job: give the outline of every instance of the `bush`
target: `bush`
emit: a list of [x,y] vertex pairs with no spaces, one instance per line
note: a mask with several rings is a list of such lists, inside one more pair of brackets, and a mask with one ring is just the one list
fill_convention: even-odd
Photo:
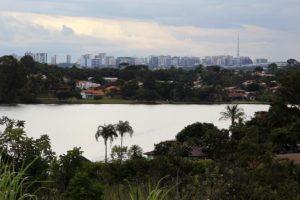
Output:
[[75,97],[75,98],[80,99],[82,98],[80,94],[81,93],[75,92],[58,92],[57,94],[56,92],[56,97],[60,99],[67,99]]

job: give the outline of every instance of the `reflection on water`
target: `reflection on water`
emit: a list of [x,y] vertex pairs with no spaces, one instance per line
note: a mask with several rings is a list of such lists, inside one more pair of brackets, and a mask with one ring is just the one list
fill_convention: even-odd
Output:
[[[80,146],[84,152],[84,156],[92,160],[99,160],[104,158],[104,145],[102,141],[97,143],[94,136],[98,125],[116,123],[120,120],[125,120],[129,121],[134,130],[133,138],[126,136],[124,139],[124,145],[129,146],[136,144],[142,147],[144,151],[152,150],[154,144],[164,140],[173,139],[178,132],[184,127],[190,124],[198,121],[203,122],[213,123],[220,128],[229,128],[230,121],[219,121],[221,111],[223,111],[226,105],[112,105],[108,104],[102,105],[93,105],[87,104],[85,105],[28,105],[6,106],[0,107],[0,116],[4,115],[14,119],[22,120],[26,120],[26,125],[25,130],[28,136],[37,138],[42,134],[48,134],[51,139],[53,149],[58,155],[62,154],[76,146]],[[248,117],[253,116],[256,111],[264,111],[268,110],[269,105],[252,105],[240,105],[244,110]],[[120,144],[120,140],[116,139],[113,144]]]

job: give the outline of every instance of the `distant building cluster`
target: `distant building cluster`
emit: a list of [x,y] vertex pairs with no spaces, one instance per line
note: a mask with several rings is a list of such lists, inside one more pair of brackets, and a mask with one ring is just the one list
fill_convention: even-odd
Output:
[[[176,67],[191,67],[199,65],[208,66],[216,65],[224,67],[229,66],[263,65],[268,63],[268,59],[264,58],[252,58],[245,56],[236,56],[236,57],[228,55],[210,56],[200,57],[176,56],[162,55],[156,56],[152,55],[147,57],[119,57],[109,56],[105,53],[100,53],[93,56],[92,54],[85,54],[80,57],[77,62],[72,62],[71,55],[65,55],[63,63],[58,63],[56,55],[51,56],[50,62],[52,65],[67,66],[76,65],[80,67],[89,68],[93,68],[116,67],[130,65],[146,65],[153,69],[165,68]],[[36,53],[26,52],[25,55],[31,55],[36,62],[44,63],[48,63],[47,56],[49,55],[46,53]],[[19,59],[17,55],[13,54],[13,56]]]
[[47,63],[47,53],[36,53],[26,52],[25,55],[29,55],[30,56],[37,62],[43,63]]
[[91,54],[86,54],[81,56],[79,63],[81,67],[93,68],[98,67],[105,67],[103,66],[109,67],[113,67],[116,65],[116,61],[114,57],[112,56],[106,56],[106,53],[99,53],[97,56],[96,54],[93,58]]
[[268,63],[268,60],[265,58],[258,58],[252,59],[249,57],[236,57],[223,55],[219,56],[207,56],[202,59],[199,57],[193,57],[167,56],[163,55],[157,56],[149,56],[144,58],[132,57],[119,57],[115,58],[114,56],[106,56],[106,53],[100,53],[93,57],[89,54],[82,55],[79,63],[81,67],[93,68],[96,67],[117,67],[120,65],[147,65],[151,68],[168,68],[173,66],[176,67],[190,67],[200,65],[208,66],[212,65],[225,66],[233,66],[244,65],[259,64]]
[[[34,60],[34,61],[42,63],[49,63],[47,62],[48,60],[48,54],[46,53],[37,53],[27,52],[26,51],[25,56],[31,56]],[[59,64],[57,63],[57,59],[56,55],[52,55],[54,56],[51,56],[51,62],[49,62],[53,65]],[[71,64],[71,55],[66,55],[65,58],[65,62],[63,63],[70,64]],[[17,57],[14,53],[13,56],[19,59],[19,57]]]

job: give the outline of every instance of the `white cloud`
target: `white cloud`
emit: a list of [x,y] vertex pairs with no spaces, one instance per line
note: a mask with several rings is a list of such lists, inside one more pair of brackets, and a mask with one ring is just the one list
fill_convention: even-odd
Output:
[[1,32],[10,36],[0,40],[0,45],[13,48],[27,47],[28,51],[32,47],[38,47],[55,52],[61,52],[65,49],[69,53],[79,54],[89,52],[107,51],[109,53],[117,55],[134,55],[143,56],[151,54],[188,55],[199,56],[223,54],[230,54],[235,55],[236,49],[236,39],[238,31],[241,36],[241,50],[243,55],[256,56],[260,57],[265,56],[276,59],[273,57],[279,55],[280,48],[277,53],[273,50],[279,46],[278,40],[289,42],[291,38],[297,38],[294,42],[299,44],[300,40],[294,34],[250,25],[238,25],[237,28],[224,29],[210,28],[202,28],[190,26],[168,26],[149,21],[141,21],[125,19],[108,19],[62,16],[55,16],[18,12],[0,12]]

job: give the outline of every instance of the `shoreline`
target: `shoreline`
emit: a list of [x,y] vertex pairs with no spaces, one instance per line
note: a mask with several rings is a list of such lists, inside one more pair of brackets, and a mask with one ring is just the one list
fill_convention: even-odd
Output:
[[56,98],[39,98],[38,97],[37,102],[24,102],[6,103],[0,104],[0,106],[11,106],[21,104],[32,104],[30,105],[49,104],[66,105],[71,104],[69,105],[76,104],[117,104],[148,105],[169,105],[167,104],[174,105],[213,105],[232,104],[253,104],[268,105],[269,103],[270,102],[256,101],[237,101],[211,102],[207,102],[185,101],[157,101],[135,100],[113,99],[102,99],[96,100],[90,99],[92,100],[80,99],[74,99],[60,100]]

